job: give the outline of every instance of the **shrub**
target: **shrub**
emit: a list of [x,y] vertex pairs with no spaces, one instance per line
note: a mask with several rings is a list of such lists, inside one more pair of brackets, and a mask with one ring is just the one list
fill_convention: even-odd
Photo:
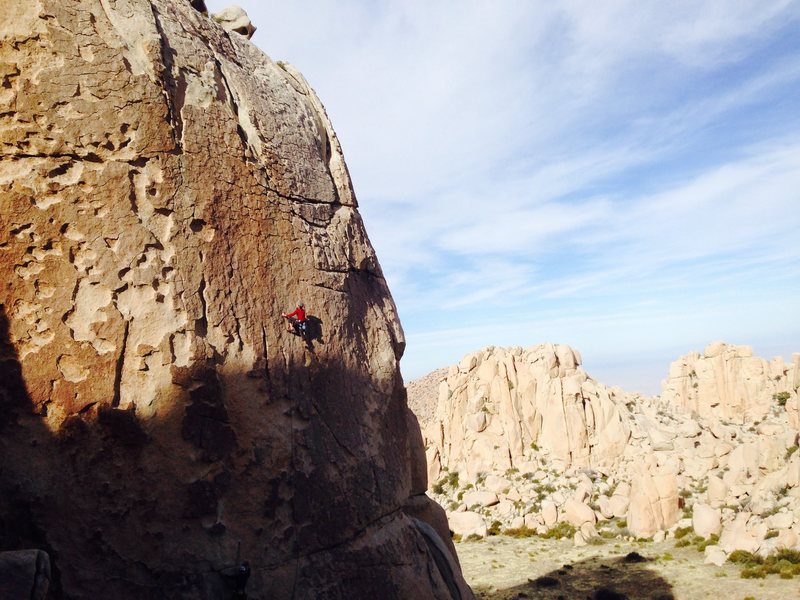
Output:
[[454,489],[454,490],[458,488],[459,480],[458,472],[448,472],[443,468],[443,475],[439,480],[439,481],[431,486],[431,492],[438,494],[443,494],[446,485]]
[[688,527],[677,528],[674,533],[674,537],[678,540],[684,537],[693,531],[693,528],[690,526],[686,526]]
[[785,560],[790,563],[796,565],[800,565],[800,551],[788,549],[780,549],[775,552],[772,556],[774,556],[776,561]]
[[742,578],[763,578],[771,574],[776,574],[785,579],[791,579],[795,575],[800,575],[800,551],[781,549],[771,554],[765,558],[746,551],[739,550],[735,551],[728,557],[728,561],[736,564],[740,564],[744,567],[740,573]]
[[617,537],[618,533],[619,532],[615,532],[605,529],[601,529],[598,533],[602,538],[607,539],[612,539]]
[[766,573],[761,569],[744,567],[740,574],[741,577],[746,579],[759,578],[766,578]]
[[533,537],[537,535],[536,531],[525,526],[521,526],[523,527],[506,529],[503,533],[504,535],[515,538],[524,538]]
[[716,534],[712,534],[708,539],[704,539],[698,536],[700,540],[695,542],[696,546],[698,552],[704,552],[707,546],[713,545],[717,544],[719,540],[719,536]]
[[784,391],[779,393],[773,394],[773,399],[777,402],[778,406],[783,407],[785,406],[787,402],[790,397],[790,393],[788,391]]
[[596,537],[592,537],[587,540],[588,545],[594,545],[596,546],[603,545],[607,542],[606,541],[603,536],[598,536]]
[[494,520],[491,524],[486,533],[490,536],[495,536],[501,534],[501,529],[502,523],[498,520]]
[[783,560],[778,560],[775,562],[767,562],[763,567],[764,571],[768,574],[774,574],[787,573],[790,575],[792,574],[793,566],[789,561]]
[[[761,512],[761,517],[767,517],[772,516],[780,512],[780,506],[776,505],[774,506],[770,509],[762,513]],[[777,494],[780,492],[776,492],[776,498],[778,499],[782,498],[782,496]]]
[[728,562],[736,564],[752,565],[763,564],[764,560],[762,557],[747,551],[741,550],[734,550],[728,557]]
[[572,538],[576,532],[576,528],[571,524],[567,522],[560,522],[540,536],[545,539],[553,539]]
[[446,483],[454,489],[458,487],[459,483],[459,476],[458,472],[450,472],[446,477]]

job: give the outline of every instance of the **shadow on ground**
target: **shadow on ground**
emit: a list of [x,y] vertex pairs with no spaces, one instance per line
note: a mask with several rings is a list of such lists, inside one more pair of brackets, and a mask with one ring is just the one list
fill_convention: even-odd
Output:
[[478,588],[473,589],[480,600],[521,600],[525,599],[550,600],[670,600],[674,598],[671,585],[659,575],[647,567],[648,559],[634,552],[625,556],[604,558],[597,557],[572,564],[565,564],[561,568],[517,586],[497,591]]

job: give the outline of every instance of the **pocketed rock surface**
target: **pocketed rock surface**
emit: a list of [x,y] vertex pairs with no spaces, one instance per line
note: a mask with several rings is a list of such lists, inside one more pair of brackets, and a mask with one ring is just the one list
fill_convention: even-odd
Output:
[[[244,37],[220,27],[187,0],[3,0],[0,33],[0,445],[0,550],[39,547],[51,555],[53,598],[225,598],[236,592],[230,570],[246,559],[252,571],[246,590],[249,598],[470,598],[452,553],[443,511],[425,497],[425,464],[419,431],[407,408],[398,365],[405,343],[393,302],[362,223],[339,143],[319,99],[297,71],[264,55]],[[303,301],[312,317],[313,339],[307,344],[285,332],[280,313]]]

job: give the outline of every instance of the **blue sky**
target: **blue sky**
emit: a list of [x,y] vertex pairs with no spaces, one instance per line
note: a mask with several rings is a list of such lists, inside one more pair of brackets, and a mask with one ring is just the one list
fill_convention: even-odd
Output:
[[[286,60],[301,70],[322,99],[341,140],[366,225],[398,307],[409,345],[401,365],[406,381],[457,361],[463,354],[490,345],[534,345],[546,341],[570,344],[582,353],[586,370],[600,382],[655,394],[671,360],[716,340],[752,345],[765,358],[800,351],[800,1],[480,1],[356,0],[277,2],[239,0],[258,28],[253,41],[275,60]],[[227,3],[210,1],[212,13]]]

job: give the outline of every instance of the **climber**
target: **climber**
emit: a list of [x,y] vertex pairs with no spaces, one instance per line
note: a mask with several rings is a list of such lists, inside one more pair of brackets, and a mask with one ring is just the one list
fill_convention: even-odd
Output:
[[237,565],[224,568],[220,573],[227,589],[232,593],[223,597],[230,598],[237,600],[247,600],[248,597],[246,591],[247,584],[251,571],[251,569],[248,561],[239,561],[237,551]]
[[251,570],[248,561],[242,561],[236,569],[235,576],[234,574],[235,585],[234,598],[241,599],[247,599],[246,590],[247,582],[249,578]]
[[299,302],[293,312],[289,313],[282,313],[281,316],[287,319],[287,331],[301,337],[305,335],[307,324],[305,307],[303,303]]

